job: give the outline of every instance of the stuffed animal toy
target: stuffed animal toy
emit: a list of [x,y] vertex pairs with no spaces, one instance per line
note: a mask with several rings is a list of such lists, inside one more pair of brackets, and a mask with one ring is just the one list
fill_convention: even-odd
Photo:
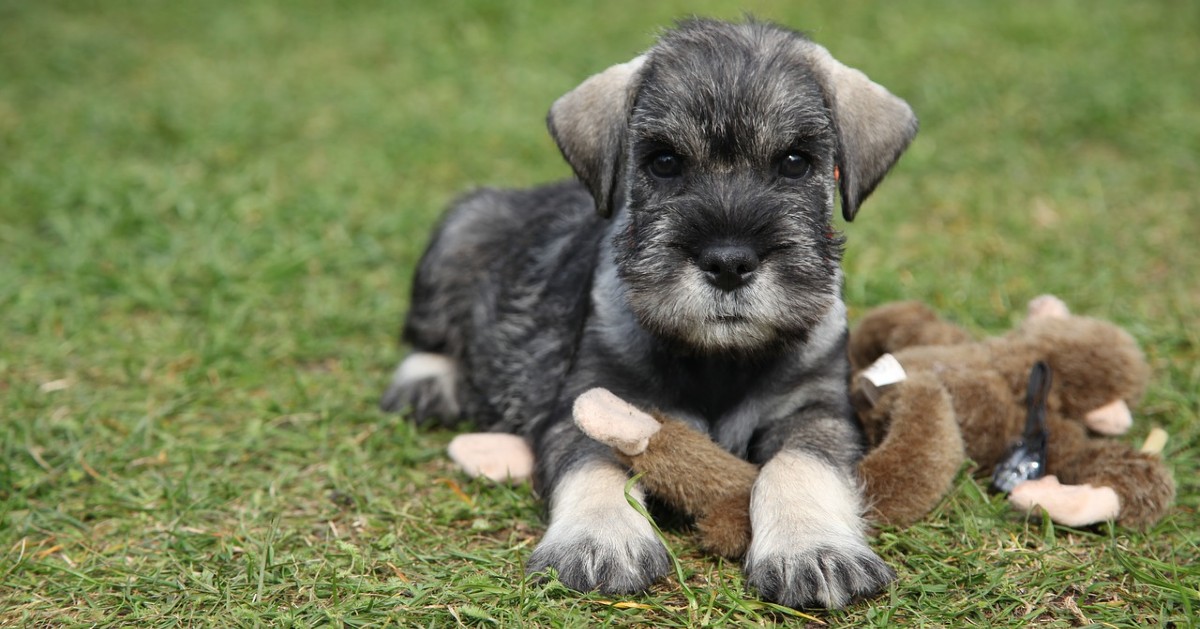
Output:
[[[1148,527],[1162,516],[1174,496],[1174,484],[1162,460],[1153,452],[1137,452],[1120,442],[1102,437],[1123,433],[1132,422],[1128,405],[1141,395],[1149,370],[1132,337],[1109,323],[1070,315],[1063,302],[1046,296],[1030,303],[1030,317],[1017,329],[1005,336],[974,343],[967,332],[942,320],[925,307],[914,303],[893,304],[869,312],[851,335],[850,352],[855,372],[850,393],[866,430],[870,448],[859,469],[874,521],[904,527],[924,516],[946,494],[968,457],[985,473],[993,469],[1021,434],[1026,422],[1025,394],[1030,371],[1034,363],[1043,361],[1055,376],[1044,401],[1047,434],[1046,477],[1018,484],[1009,497],[1013,505],[1026,510],[1042,508],[1057,522],[1075,527],[1110,520],[1135,528]],[[586,434],[614,448],[615,456],[637,474],[648,493],[684,513],[694,516],[704,549],[729,558],[739,558],[750,543],[749,496],[758,468],[722,450],[706,435],[660,414],[647,414],[602,389],[592,389],[575,401],[575,421]],[[451,456],[463,467],[499,480],[527,475],[533,453],[505,435],[462,435],[450,444]],[[884,356],[885,372],[899,364],[903,377],[885,373],[875,364]]]
[[[966,333],[937,318],[925,305],[909,302],[887,305],[867,314],[851,336],[849,352],[855,372],[850,395],[872,446],[859,468],[880,520],[903,526],[921,517],[943,497],[962,463],[968,458],[988,473],[1001,461],[1026,424],[1025,394],[1032,367],[1041,360],[1049,367],[1053,383],[1045,400],[1047,438],[1045,477],[1016,485],[1008,499],[1015,506],[1028,510],[1041,507],[1057,523],[1079,526],[1110,520],[1132,528],[1146,528],[1162,517],[1174,496],[1174,482],[1157,453],[1135,451],[1121,441],[1103,438],[1124,433],[1133,422],[1128,405],[1139,400],[1150,371],[1133,338],[1111,323],[1072,315],[1059,299],[1045,295],[1030,302],[1028,319],[1007,335],[978,342],[964,341]],[[900,364],[907,378],[882,389],[871,380],[879,362]]]

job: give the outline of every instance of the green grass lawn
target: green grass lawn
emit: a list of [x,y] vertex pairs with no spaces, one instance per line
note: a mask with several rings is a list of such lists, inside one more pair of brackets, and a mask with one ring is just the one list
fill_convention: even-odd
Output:
[[806,622],[874,626],[1188,626],[1200,613],[1200,59],[1200,4],[1193,2],[894,3],[540,2],[81,2],[0,0],[0,625],[247,625],[752,626],[805,621],[747,595],[738,568],[701,556],[686,531],[667,531],[678,572],[645,595],[614,599],[524,581],[522,566],[545,525],[531,491],[468,481],[442,455],[449,434],[418,432],[405,418],[380,414],[374,403],[402,350],[394,344],[413,265],[444,203],[475,184],[527,185],[570,176],[542,124],[549,103],[589,74],[647,48],[660,27],[689,12],[733,18],[745,10],[806,30],[838,56],[909,100],[923,121],[917,141],[847,230],[847,298],[854,318],[871,306],[900,298],[922,299],[980,334],[1006,331],[1037,293],[1058,293],[1078,312],[1115,320],[1139,338],[1155,374],[1129,441],[1160,425],[1172,435],[1164,453],[1180,486],[1175,510],[1145,535],[1109,527],[1077,531],[1016,515],[964,474],[953,494],[922,525],[882,532],[875,546],[901,575],[880,599]]

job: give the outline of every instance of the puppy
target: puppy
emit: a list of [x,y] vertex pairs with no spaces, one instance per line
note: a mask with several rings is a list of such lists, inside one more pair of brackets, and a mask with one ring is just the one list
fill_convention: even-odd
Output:
[[571,403],[581,392],[600,385],[644,409],[656,409],[710,433],[723,447],[762,466],[750,504],[753,536],[744,567],[749,582],[764,598],[792,607],[839,607],[882,590],[895,574],[866,544],[854,468],[862,453],[862,438],[847,401],[846,313],[840,294],[842,240],[831,225],[837,187],[848,221],[916,133],[916,120],[907,104],[798,33],[760,21],[736,24],[697,19],[681,22],[644,55],[595,75],[553,104],[548,120],[551,133],[580,180],[525,190],[481,190],[451,206],[418,266],[403,338],[415,351],[402,361],[381,404],[387,410],[411,409],[418,421],[470,419],[488,429],[522,434],[536,451],[535,485],[549,501],[549,528],[526,564],[530,573],[554,567],[561,581],[574,589],[621,593],[643,590],[669,571],[668,555],[647,521],[626,502],[627,473],[604,447],[581,434],[571,420]]

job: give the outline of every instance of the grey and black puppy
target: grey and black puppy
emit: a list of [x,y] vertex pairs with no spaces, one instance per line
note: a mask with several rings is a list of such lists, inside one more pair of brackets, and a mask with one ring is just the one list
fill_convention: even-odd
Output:
[[549,528],[527,563],[529,572],[555,567],[561,581],[574,589],[624,593],[644,589],[668,572],[668,557],[651,526],[625,501],[627,474],[605,448],[581,434],[571,420],[572,401],[587,388],[605,387],[633,404],[687,420],[729,450],[763,466],[751,502],[753,540],[744,563],[749,582],[766,598],[792,607],[838,607],[881,591],[895,574],[866,544],[854,467],[862,453],[862,438],[847,401],[846,313],[841,297],[841,239],[832,226],[835,192],[840,183],[843,216],[849,220],[917,132],[916,120],[907,104],[793,30],[754,21],[742,24],[690,19],[668,32],[647,54],[593,76],[552,105],[549,129],[580,180],[526,190],[482,190],[456,203],[443,220],[418,268],[403,339],[415,349],[400,365],[382,403],[389,410],[412,409],[418,421],[469,419],[491,430],[513,432],[527,437],[537,455],[536,485],[549,502]]

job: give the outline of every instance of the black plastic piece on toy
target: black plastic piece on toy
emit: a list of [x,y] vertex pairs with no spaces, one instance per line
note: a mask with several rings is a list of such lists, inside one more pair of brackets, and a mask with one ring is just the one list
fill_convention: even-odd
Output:
[[995,467],[990,487],[995,491],[1007,493],[1023,481],[1041,478],[1046,472],[1047,447],[1048,435],[1046,425],[1046,406],[1052,378],[1050,368],[1045,362],[1039,361],[1033,367],[1030,374],[1026,400],[1027,408],[1027,418],[1024,433],[1019,441],[1013,445],[1006,457]]

